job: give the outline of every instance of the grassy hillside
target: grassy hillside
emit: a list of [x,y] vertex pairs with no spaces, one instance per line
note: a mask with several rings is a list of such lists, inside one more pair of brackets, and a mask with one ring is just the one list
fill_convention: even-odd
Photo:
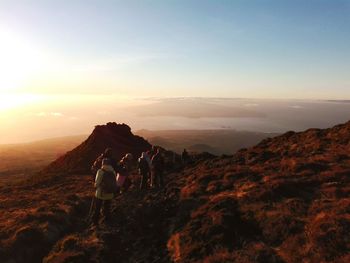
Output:
[[82,135],[73,136],[48,139],[28,143],[18,144],[12,144],[0,145],[0,155],[1,159],[0,166],[0,181],[1,179],[1,175],[23,175],[32,173],[42,168],[81,143],[88,136]]
[[[265,262],[280,263],[315,262],[342,263],[349,262],[350,194],[349,174],[350,170],[350,122],[326,130],[312,129],[300,133],[290,132],[274,138],[264,140],[256,146],[241,150],[232,156],[213,157],[209,156],[198,161],[165,174],[165,186],[163,190],[153,189],[138,191],[139,179],[136,169],[131,175],[132,186],[112,201],[112,224],[106,224],[101,220],[100,228],[88,227],[84,220],[87,216],[90,201],[94,191],[90,175],[68,174],[65,169],[56,174],[42,173],[21,184],[0,186],[0,257],[5,262],[27,263],[32,262],[86,262],[193,262],[218,263],[224,262],[261,263]],[[115,143],[125,142],[125,137],[120,136]],[[105,138],[104,133],[99,133],[98,141]],[[77,164],[79,160],[72,160],[71,164]]]
[[[184,148],[194,152],[209,152],[216,155],[227,154],[232,154],[242,148],[249,147],[268,137],[273,137],[277,135],[272,133],[263,133],[246,131],[226,130],[177,130],[159,131],[141,130],[134,133],[145,138],[153,145],[159,145],[167,149],[180,153]],[[73,149],[86,139],[87,135],[65,137],[48,139],[29,143],[17,144],[0,145],[0,154],[1,158],[0,167],[0,183],[1,181],[1,175],[8,175],[22,177],[32,173],[41,169],[67,152]]]

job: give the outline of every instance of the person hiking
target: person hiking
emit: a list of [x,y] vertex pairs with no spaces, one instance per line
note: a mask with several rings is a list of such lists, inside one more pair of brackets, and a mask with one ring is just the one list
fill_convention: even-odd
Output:
[[106,148],[104,152],[100,154],[94,162],[91,168],[91,171],[93,175],[93,180],[95,180],[95,176],[97,172],[102,166],[102,161],[105,157],[106,158],[110,159],[111,163],[112,166],[116,173],[119,170],[118,163],[114,157],[113,156],[113,152],[112,148]]
[[189,155],[186,149],[184,149],[181,155],[182,164],[185,165],[188,163],[189,159]]
[[153,145],[152,147],[148,152],[150,159],[151,161],[153,157],[155,155],[156,155],[158,147],[157,147]]
[[150,170],[149,161],[148,163],[147,156],[149,160],[149,158],[146,152],[142,152],[142,153],[141,157],[138,160],[138,165],[139,173],[141,176],[140,190],[142,190],[146,188],[148,177],[149,179]]
[[105,221],[108,222],[110,221],[110,211],[111,201],[114,197],[116,193],[117,189],[116,178],[116,174],[112,166],[110,159],[104,158],[102,161],[102,166],[97,172],[95,180],[95,186],[96,190],[95,195],[95,208],[92,220],[93,225],[97,226],[99,221],[101,209],[103,205],[103,213],[105,217]]
[[151,159],[152,155],[150,150],[149,150],[145,152],[145,158],[148,164],[150,171],[151,169]]
[[158,149],[157,147],[156,153],[152,158],[152,165],[151,182],[151,186],[154,187],[163,187],[164,183],[163,179],[164,165],[164,160],[159,147]]
[[127,153],[121,160],[119,163],[119,168],[117,176],[117,184],[120,189],[120,192],[126,191],[130,185],[131,183],[129,177],[128,179],[131,170],[132,168],[132,163],[133,157],[131,153]]

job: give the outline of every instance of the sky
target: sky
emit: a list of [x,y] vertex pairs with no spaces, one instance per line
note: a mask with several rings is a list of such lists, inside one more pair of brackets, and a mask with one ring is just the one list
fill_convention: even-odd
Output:
[[350,0],[250,0],[207,1],[203,0],[159,0],[119,1],[63,0],[59,1],[45,0],[26,0],[7,1],[1,0],[0,5],[0,54],[2,58],[0,64],[0,91],[8,93],[17,92],[36,94],[113,94],[123,96],[180,96],[298,98],[313,98],[350,99]]
[[[94,0],[0,0],[0,121],[5,122],[4,118],[17,118],[19,108],[38,114],[43,112],[48,115],[62,112],[60,102],[71,101],[80,106],[102,104],[109,100],[124,104],[134,98],[155,97],[211,97],[234,98],[317,99],[350,99],[350,0],[145,0],[106,0],[102,1]],[[40,109],[40,102],[56,106],[56,108]]]

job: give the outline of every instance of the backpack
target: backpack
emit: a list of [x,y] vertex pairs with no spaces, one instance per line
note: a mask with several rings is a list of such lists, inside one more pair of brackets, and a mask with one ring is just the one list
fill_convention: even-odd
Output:
[[91,172],[95,179],[95,176],[97,172],[101,167],[102,165],[102,161],[104,157],[102,154],[95,160],[95,161],[91,167]]
[[153,169],[160,171],[163,170],[164,166],[164,160],[162,156],[158,153],[159,154],[154,155],[152,159],[152,163]]
[[149,165],[146,159],[144,158],[139,158],[139,168],[141,172],[148,172],[149,170]]
[[116,193],[117,191],[117,187],[115,175],[112,171],[107,171],[103,169],[102,168],[103,174],[101,185],[101,188],[103,193]]

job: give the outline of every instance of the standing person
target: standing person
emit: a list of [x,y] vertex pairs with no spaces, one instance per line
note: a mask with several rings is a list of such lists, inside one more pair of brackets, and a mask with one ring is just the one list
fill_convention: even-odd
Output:
[[102,166],[102,160],[105,158],[109,159],[111,162],[111,164],[115,171],[117,172],[119,168],[118,166],[118,162],[116,160],[113,156],[113,152],[112,148],[106,148],[104,152],[100,154],[94,162],[91,168],[91,171],[93,175],[93,179],[95,180],[95,176],[97,172]]
[[187,164],[189,159],[189,155],[186,149],[184,149],[181,155],[182,163],[184,165],[186,165]]
[[146,188],[147,182],[150,172],[150,168],[149,163],[147,159],[148,156],[146,152],[142,152],[142,154],[140,158],[138,160],[138,164],[139,172],[141,176],[140,190],[142,190]]
[[94,214],[92,220],[93,224],[97,226],[99,221],[100,212],[103,205],[103,213],[105,217],[105,221],[108,222],[110,221],[110,212],[111,200],[114,198],[116,190],[116,174],[111,164],[111,160],[105,157],[102,161],[102,166],[97,172],[95,180],[95,186],[96,190],[95,195],[95,209]]
[[151,186],[156,187],[163,187],[164,183],[163,180],[164,164],[164,160],[159,148],[157,148],[156,153],[152,158],[152,171]]
[[148,164],[149,168],[150,171],[151,169],[151,160],[152,154],[150,150],[146,151],[148,152],[145,152],[145,158]]
[[129,177],[128,179],[131,170],[132,168],[132,163],[133,157],[131,153],[127,153],[121,160],[119,163],[118,173],[117,178],[117,184],[120,189],[120,192],[127,190],[131,183]]
[[147,183],[147,185],[151,186],[151,176],[152,166],[152,162],[151,158],[153,157],[152,151],[150,150],[149,149],[146,153],[145,157],[148,163],[149,169],[149,176],[146,183]]
[[151,149],[150,151],[149,149],[149,154],[151,161],[153,157],[157,152],[158,147],[157,149],[157,147],[153,145]]

